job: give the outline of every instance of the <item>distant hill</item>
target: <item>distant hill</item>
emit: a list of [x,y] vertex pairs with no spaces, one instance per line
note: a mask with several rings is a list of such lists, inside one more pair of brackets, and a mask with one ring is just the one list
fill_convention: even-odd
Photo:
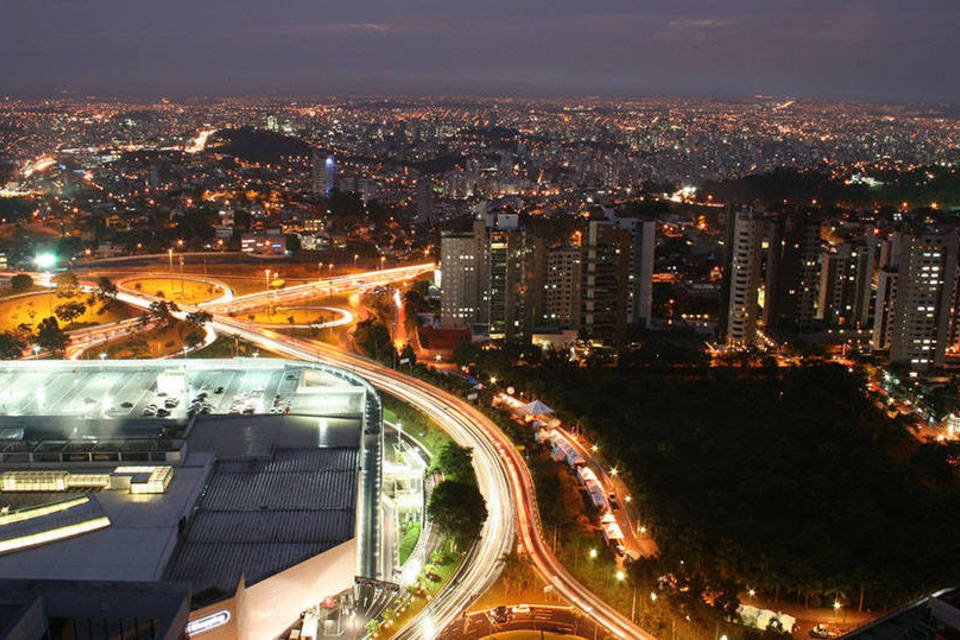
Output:
[[285,157],[300,156],[305,157],[311,155],[312,147],[301,139],[269,131],[247,127],[222,129],[213,134],[207,144],[207,149],[236,157],[244,161],[263,163],[278,163]]

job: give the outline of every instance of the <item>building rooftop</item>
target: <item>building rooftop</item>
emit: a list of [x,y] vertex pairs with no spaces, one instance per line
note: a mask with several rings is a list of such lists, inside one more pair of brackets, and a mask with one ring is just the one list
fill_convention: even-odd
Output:
[[[16,362],[0,364],[0,369],[0,450],[0,506],[15,514],[0,522],[0,578],[151,582],[165,579],[189,583],[194,592],[233,592],[242,574],[248,586],[356,537],[362,554],[372,545],[364,571],[373,575],[378,550],[377,498],[379,494],[380,400],[366,381],[334,368],[282,360],[224,360],[53,362]],[[169,416],[142,415],[147,408],[173,400]],[[54,538],[48,532],[78,522],[85,526]],[[206,407],[208,411],[189,413],[186,407]],[[40,541],[26,537],[41,532]]]
[[269,460],[223,461],[216,463],[214,472],[182,541],[178,546],[166,574],[168,580],[190,582],[195,594],[214,588],[222,592],[233,592],[242,572],[248,585],[351,539],[355,534],[358,450],[349,448],[283,450]]
[[54,628],[61,637],[87,637],[89,622],[93,621],[106,632],[108,628],[117,638],[121,636],[121,624],[130,634],[132,621],[140,624],[138,637],[165,638],[180,638],[186,624],[189,607],[189,592],[187,586],[175,584],[98,582],[82,583],[74,580],[52,581],[18,580],[0,580],[0,637],[39,638],[51,637],[46,629]]
[[[23,508],[31,504],[49,503],[54,496],[61,499],[89,496],[91,508],[95,508],[109,519],[109,526],[62,540],[0,555],[0,578],[25,578],[53,580],[69,577],[76,580],[151,581],[160,579],[165,565],[177,543],[178,522],[189,514],[201,493],[212,466],[212,457],[208,454],[195,454],[177,468],[165,492],[160,494],[135,494],[124,491],[68,492],[42,493],[0,492],[0,504]],[[0,533],[9,526],[17,525],[0,525]]]
[[846,635],[842,638],[852,640],[960,640],[960,589],[950,588],[938,591]]

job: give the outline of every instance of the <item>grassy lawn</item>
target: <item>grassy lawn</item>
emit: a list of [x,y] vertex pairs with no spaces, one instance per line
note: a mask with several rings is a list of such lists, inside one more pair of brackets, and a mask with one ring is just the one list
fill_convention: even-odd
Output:
[[21,295],[29,293],[42,292],[51,291],[48,288],[35,284],[30,287],[21,291],[15,290],[9,286],[0,286],[0,300],[7,297]]
[[87,359],[97,359],[104,353],[108,359],[149,359],[181,352],[184,342],[184,338],[188,333],[186,325],[178,322],[169,327],[152,329],[135,335],[125,337],[92,347],[84,352],[82,358]]
[[441,579],[436,582],[423,579],[419,581],[426,589],[420,594],[405,593],[400,604],[386,611],[381,615],[384,622],[377,634],[371,634],[370,638],[389,638],[422,610],[426,605],[441,589],[455,572],[463,557],[462,553],[441,554],[435,551],[433,560],[439,560],[425,566],[424,572],[430,572]]
[[399,561],[401,565],[406,562],[416,545],[420,535],[421,527],[421,523],[417,521],[410,521],[402,525],[404,526],[399,549]]
[[317,324],[331,321],[339,318],[340,314],[328,310],[316,308],[309,308],[310,305],[298,305],[290,307],[282,306],[260,308],[237,314],[235,317],[241,320],[260,323],[285,324]]
[[157,296],[182,304],[196,304],[214,299],[220,296],[223,292],[220,288],[204,283],[173,276],[169,278],[140,278],[127,281],[125,285],[133,288],[145,294]]
[[399,419],[402,423],[404,432],[418,439],[427,449],[431,455],[435,455],[448,443],[453,440],[428,417],[414,407],[391,395],[381,392],[381,397],[384,407],[384,419],[389,422],[394,423]]
[[94,301],[92,305],[87,305],[88,297],[84,295],[68,298],[60,298],[51,292],[4,300],[0,299],[0,332],[14,331],[21,325],[28,325],[32,331],[40,321],[47,317],[55,315],[54,311],[57,306],[69,302],[79,302],[87,307],[82,315],[67,324],[57,319],[63,329],[68,330],[85,326],[111,323],[136,315],[129,307],[119,304],[108,310],[104,310],[101,302]]

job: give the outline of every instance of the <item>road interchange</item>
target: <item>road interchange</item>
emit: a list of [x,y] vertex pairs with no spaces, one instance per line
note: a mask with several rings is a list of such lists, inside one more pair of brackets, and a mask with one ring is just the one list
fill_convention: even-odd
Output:
[[[618,638],[654,640],[655,636],[644,631],[581,584],[557,559],[542,535],[533,481],[525,462],[510,440],[497,425],[474,406],[424,381],[322,342],[294,337],[226,315],[238,298],[233,298],[223,307],[216,305],[183,306],[180,315],[200,307],[214,316],[207,328],[208,334],[235,336],[268,351],[307,361],[318,362],[345,368],[365,378],[377,389],[395,396],[424,412],[459,444],[472,449],[479,490],[486,500],[489,516],[476,543],[448,584],[424,610],[393,636],[405,640],[417,638],[431,639],[456,620],[497,580],[502,568],[502,557],[513,550],[515,542],[547,583],[562,597]],[[374,286],[387,280],[409,277],[410,271],[393,274],[373,272],[362,276],[343,277],[336,287],[341,290],[349,286]],[[154,298],[123,288],[118,295],[119,301],[147,309]],[[305,285],[284,295],[288,300],[325,290],[322,282]],[[276,294],[271,291],[242,297],[241,303],[246,309],[263,303]],[[426,265],[418,265],[415,270],[423,272]]]

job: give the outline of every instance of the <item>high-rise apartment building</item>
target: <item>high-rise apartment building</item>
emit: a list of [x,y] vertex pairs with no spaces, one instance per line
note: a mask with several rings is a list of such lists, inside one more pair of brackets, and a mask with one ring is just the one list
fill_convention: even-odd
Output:
[[511,339],[519,336],[527,331],[525,310],[527,291],[527,266],[529,254],[525,233],[518,229],[498,229],[494,228],[487,231],[488,278],[487,282],[489,335],[491,339]]
[[626,323],[649,327],[652,318],[652,299],[653,277],[656,241],[656,220],[650,219],[628,217],[617,220],[619,226],[630,234],[629,288]]
[[884,350],[889,348],[892,336],[893,315],[899,275],[902,239],[900,232],[896,232],[881,242],[877,271],[877,281],[875,297],[871,346],[875,350]]
[[598,340],[618,348],[625,344],[626,322],[630,288],[629,283],[631,236],[630,232],[619,227],[617,223],[608,221],[589,221],[583,243],[582,260],[580,331],[585,338]]
[[890,350],[890,362],[906,364],[915,371],[925,371],[932,367],[944,365],[952,312],[952,303],[956,286],[958,239],[954,232],[920,232],[903,234],[901,266],[894,306]]
[[754,343],[756,339],[758,314],[758,292],[760,281],[761,249],[764,233],[764,218],[762,213],[751,208],[745,207],[730,213],[728,240],[727,281],[726,342],[730,345],[749,345]]
[[461,232],[444,232],[441,236],[440,246],[441,258],[441,326],[449,328],[471,327],[481,321],[481,309],[485,304],[486,294],[483,282],[487,269],[485,224],[483,220],[475,220],[471,231]]
[[337,187],[337,165],[334,157],[331,155],[326,158],[324,165],[325,180],[324,193],[328,198]]
[[813,325],[817,315],[817,291],[820,274],[819,261],[821,248],[820,231],[820,220],[803,212],[790,212],[770,220],[768,224],[768,246],[764,292],[763,318],[765,327],[777,331],[807,330]]
[[314,196],[325,195],[325,181],[324,164],[320,154],[315,148],[311,155],[311,190]]
[[821,275],[819,295],[819,312],[827,325],[861,329],[869,326],[871,305],[875,255],[873,235],[856,242],[844,242],[821,253]]
[[544,256],[544,274],[541,292],[542,302],[542,313],[537,322],[537,326],[553,327],[563,329],[578,329],[580,324],[582,265],[583,258],[580,246],[563,246],[548,249]]

